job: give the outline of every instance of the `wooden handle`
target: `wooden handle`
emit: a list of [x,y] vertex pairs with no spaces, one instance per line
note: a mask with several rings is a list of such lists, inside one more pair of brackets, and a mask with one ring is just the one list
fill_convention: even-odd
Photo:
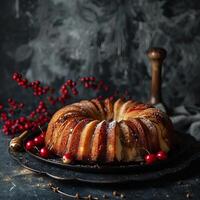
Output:
[[160,103],[162,103],[161,89],[162,79],[161,80],[162,65],[163,61],[166,57],[167,53],[165,49],[159,48],[151,48],[147,51],[147,55],[150,61],[152,74],[151,89],[150,102],[152,105]]

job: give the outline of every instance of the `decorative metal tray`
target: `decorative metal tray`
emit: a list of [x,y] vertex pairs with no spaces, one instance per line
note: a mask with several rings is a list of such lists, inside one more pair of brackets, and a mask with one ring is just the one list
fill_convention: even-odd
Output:
[[[74,180],[86,182],[97,183],[119,183],[133,181],[144,181],[156,179],[167,175],[172,174],[179,172],[189,166],[192,162],[200,158],[200,147],[199,143],[194,140],[194,138],[189,135],[181,134],[181,148],[179,148],[175,151],[171,153],[166,161],[159,162],[149,166],[149,165],[135,163],[118,165],[97,165],[73,164],[63,164],[60,158],[56,158],[44,159],[35,154],[26,151],[22,152],[15,152],[9,149],[9,152],[12,158],[16,160],[19,164],[28,169],[35,172],[40,174],[47,175],[55,179],[62,180]],[[24,142],[25,142],[35,136],[36,133],[32,133]]]

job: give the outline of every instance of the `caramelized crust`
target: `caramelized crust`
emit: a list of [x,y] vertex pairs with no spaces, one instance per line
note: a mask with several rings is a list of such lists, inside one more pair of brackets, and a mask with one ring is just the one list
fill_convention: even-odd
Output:
[[71,135],[75,127],[80,121],[81,119],[82,121],[83,117],[78,117],[80,118],[75,118],[69,119],[68,123],[65,127],[63,131],[60,133],[64,135],[60,136],[60,140],[58,144],[57,149],[58,155],[62,156],[67,150],[67,143],[70,133]]
[[109,99],[102,101],[95,99],[90,100],[83,100],[78,103],[74,103],[64,107],[57,111],[52,118],[48,126],[45,138],[45,144],[48,149],[59,156],[63,156],[67,152],[73,155],[76,160],[93,163],[128,162],[142,160],[147,152],[157,152],[162,150],[167,152],[174,147],[175,140],[172,122],[166,114],[159,110],[149,105],[136,102],[131,100],[127,101],[120,99],[114,102]]
[[90,160],[93,161],[103,160],[105,157],[106,141],[106,134],[107,136],[106,130],[107,124],[105,120],[101,122],[97,125],[97,126],[94,132],[93,139],[91,145],[91,147]]
[[147,135],[146,137],[147,133],[145,133],[145,131],[142,125],[141,124],[140,120],[138,119],[131,119],[130,121],[133,125],[134,126],[136,127],[138,135],[138,140],[139,146],[141,146],[142,147],[140,151],[143,151],[145,149],[149,149],[148,140]]
[[148,133],[148,137],[150,142],[149,141],[151,152],[154,152],[159,151],[160,147],[159,142],[159,140],[156,127],[149,119],[145,118],[140,118],[141,123],[142,121],[143,126],[146,126],[146,128],[145,128]]
[[80,139],[82,132],[84,128],[90,121],[87,117],[86,119],[81,120],[75,127],[73,130],[70,135],[70,140],[68,140],[67,149],[66,151],[72,155],[76,157],[77,155],[79,144]]
[[109,99],[105,99],[104,102],[104,108],[106,115],[106,120],[108,121],[112,120],[114,115],[113,110],[113,104],[111,100]]
[[85,127],[82,133],[80,138],[78,150],[77,157],[78,160],[82,160],[86,161],[90,159],[90,154],[91,146],[93,135],[97,125],[99,122],[98,120],[94,120],[94,121],[89,122]]
[[124,103],[124,102],[121,98],[117,100],[114,104],[114,120],[119,121],[119,116],[120,110]]
[[76,105],[78,105],[86,111],[91,118],[96,119],[100,119],[101,116],[100,115],[95,105],[91,102],[87,100],[83,100],[81,101],[79,102],[81,103],[76,103]]
[[92,99],[91,101],[98,109],[98,111],[101,117],[100,119],[103,120],[105,119],[106,114],[104,110],[104,108],[101,101],[100,101],[96,99]]
[[115,121],[113,121],[109,123],[107,131],[108,131],[107,135],[107,139],[106,156],[106,161],[109,162],[114,162],[115,160],[120,161],[121,161],[121,156],[122,150],[120,138],[120,129],[118,123]]

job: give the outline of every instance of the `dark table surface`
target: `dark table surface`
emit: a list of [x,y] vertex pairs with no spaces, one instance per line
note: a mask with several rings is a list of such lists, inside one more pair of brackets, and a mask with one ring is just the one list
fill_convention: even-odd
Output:
[[0,189],[0,199],[12,199],[16,200],[20,199],[32,199],[30,200],[39,199],[39,200],[46,199],[70,199],[54,192],[50,189],[48,185],[50,182],[65,192],[73,195],[77,193],[86,197],[89,193],[93,196],[99,197],[99,199],[102,199],[103,194],[109,195],[109,199],[121,199],[118,197],[113,197],[112,192],[116,190],[125,195],[126,199],[150,199],[154,200],[161,199],[175,199],[179,200],[184,199],[200,199],[200,162],[198,161],[194,162],[191,167],[190,167],[178,174],[158,180],[136,183],[109,185],[98,185],[85,183],[73,182],[60,182],[44,176],[41,176],[23,168],[10,157],[8,151],[8,144],[10,140],[10,137],[0,133],[1,137],[0,142]]

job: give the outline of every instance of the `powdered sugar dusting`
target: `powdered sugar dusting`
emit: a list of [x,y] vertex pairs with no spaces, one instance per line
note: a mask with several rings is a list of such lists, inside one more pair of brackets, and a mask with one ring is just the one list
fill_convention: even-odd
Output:
[[145,123],[145,124],[151,131],[154,127],[151,122],[150,120],[143,118],[139,119],[144,123]]
[[103,123],[105,121],[101,121],[101,122],[97,124],[96,129],[99,129]]
[[115,121],[113,121],[108,124],[108,132],[116,126],[117,121],[113,120]]

